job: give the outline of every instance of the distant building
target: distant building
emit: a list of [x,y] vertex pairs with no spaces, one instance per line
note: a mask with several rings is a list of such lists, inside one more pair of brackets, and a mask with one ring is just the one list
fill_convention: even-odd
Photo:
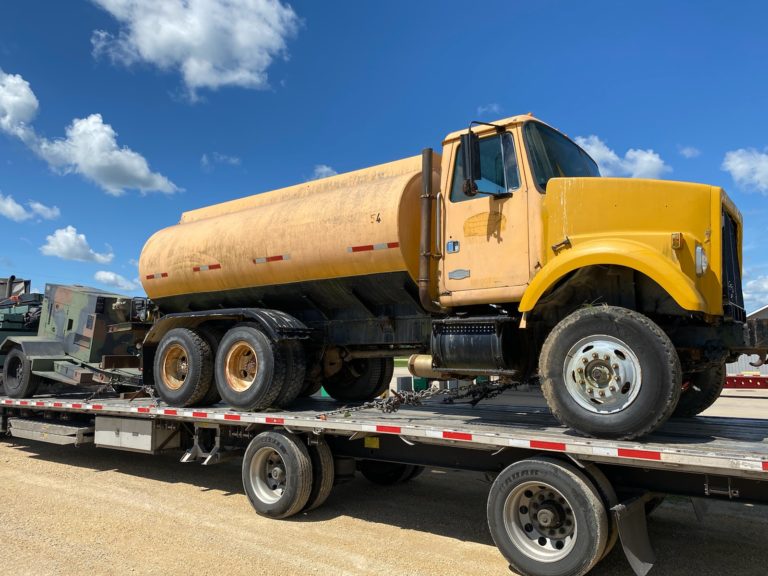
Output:
[[[732,376],[743,374],[752,375],[759,375],[768,377],[768,365],[764,365],[760,367],[751,366],[748,362],[753,361],[758,357],[754,356],[752,357],[744,355],[739,358],[737,362],[733,363],[727,365],[727,375]],[[755,318],[764,319],[768,318],[768,304],[748,315],[748,318]]]

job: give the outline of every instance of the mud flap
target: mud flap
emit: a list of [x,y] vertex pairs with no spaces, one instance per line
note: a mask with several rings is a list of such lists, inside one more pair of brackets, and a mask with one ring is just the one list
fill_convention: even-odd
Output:
[[619,530],[619,534],[623,550],[636,576],[645,576],[651,569],[656,561],[656,557],[651,545],[647,529],[646,514],[646,503],[656,495],[652,493],[647,493],[614,506],[611,510]]

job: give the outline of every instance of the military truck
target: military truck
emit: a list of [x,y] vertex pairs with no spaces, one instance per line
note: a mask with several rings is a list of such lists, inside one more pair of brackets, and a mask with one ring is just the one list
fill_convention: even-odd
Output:
[[[591,436],[632,439],[651,432],[673,414],[692,417],[712,404],[724,386],[724,364],[743,353],[768,354],[768,321],[746,321],[741,284],[742,216],[722,188],[703,184],[640,179],[602,178],[589,155],[565,135],[529,114],[489,123],[476,123],[445,138],[441,155],[428,148],[418,156],[185,212],[178,224],[157,232],[146,242],[139,261],[141,283],[160,313],[139,346],[143,379],[171,406],[207,405],[221,399],[242,411],[286,406],[321,387],[342,402],[366,401],[385,391],[393,374],[393,357],[407,356],[412,374],[437,379],[486,377],[502,384],[538,377],[551,410],[562,423]],[[30,342],[16,339],[2,345],[24,363]]]
[[57,383],[78,386],[109,386],[111,391],[141,388],[142,384],[139,349],[144,338],[151,327],[151,305],[146,298],[128,297],[89,287],[47,284],[44,295],[38,295],[39,311],[35,332],[8,336],[1,347],[5,357],[3,376],[6,394],[18,398],[32,398],[43,383]]
[[[0,278],[0,342],[9,336],[13,336],[37,333],[41,310],[42,294],[31,293],[31,281],[11,276],[7,278]],[[0,352],[0,368],[5,364],[5,354]],[[2,383],[0,379],[0,390],[2,390]]]

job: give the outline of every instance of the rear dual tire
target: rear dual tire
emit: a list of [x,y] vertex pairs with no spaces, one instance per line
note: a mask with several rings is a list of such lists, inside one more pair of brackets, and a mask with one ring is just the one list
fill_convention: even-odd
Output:
[[394,370],[394,358],[358,358],[344,364],[340,371],[325,380],[322,385],[331,397],[342,402],[365,402],[377,397],[388,389]]

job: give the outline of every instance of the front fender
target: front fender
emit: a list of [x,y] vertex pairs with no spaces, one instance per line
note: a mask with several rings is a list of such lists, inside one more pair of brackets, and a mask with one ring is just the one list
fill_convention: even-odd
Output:
[[600,265],[617,265],[637,270],[652,279],[668,293],[682,309],[691,311],[706,312],[706,302],[692,280],[677,267],[674,262],[647,245],[637,241],[613,239],[609,241],[603,240],[588,241],[576,245],[550,261],[536,274],[524,294],[519,307],[521,312],[530,312],[545,293],[559,280],[567,274],[587,266]]

